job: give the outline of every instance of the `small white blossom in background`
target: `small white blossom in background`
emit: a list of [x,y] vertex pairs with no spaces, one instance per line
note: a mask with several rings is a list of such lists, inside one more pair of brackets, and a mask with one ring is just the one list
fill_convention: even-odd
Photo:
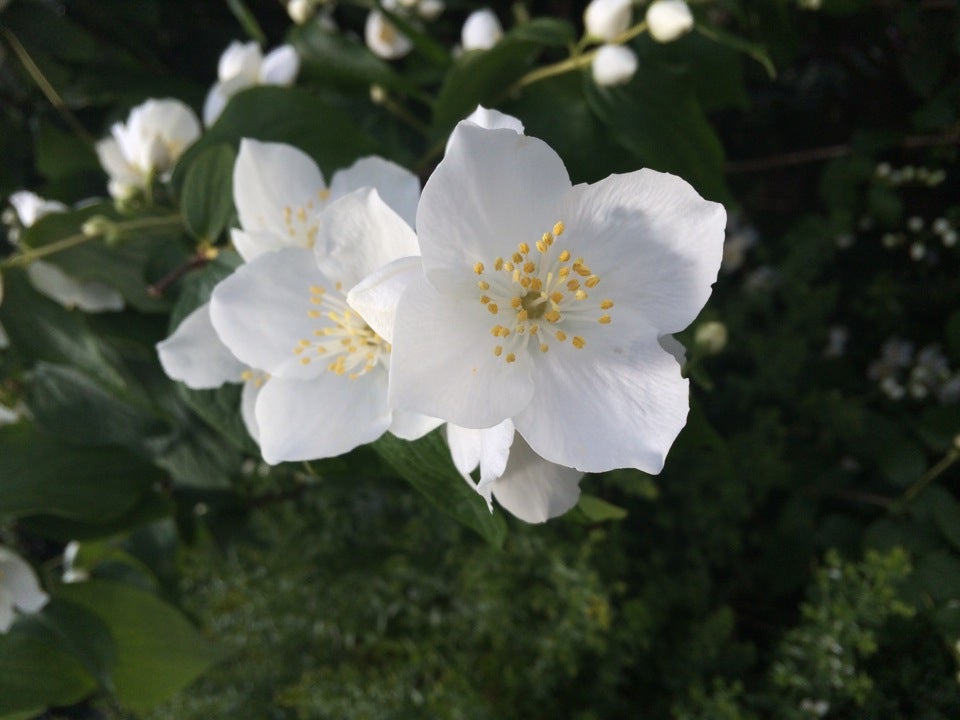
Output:
[[630,48],[620,45],[608,45],[600,46],[592,61],[591,68],[593,79],[600,86],[614,86],[623,84],[628,82],[636,72],[638,65],[637,55]]
[[48,603],[49,597],[41,588],[36,575],[30,565],[18,555],[8,548],[0,545],[0,633],[5,633],[13,623],[17,611],[28,613],[38,612]]
[[723,251],[722,270],[726,273],[732,273],[739,269],[744,264],[748,251],[757,245],[758,233],[756,229],[740,215],[732,212],[728,218]]
[[630,26],[632,13],[631,0],[591,0],[584,12],[584,24],[587,37],[607,42],[611,42],[618,36],[625,32]]
[[[76,308],[86,312],[118,311],[123,309],[124,303],[123,297],[113,289],[97,281],[83,281],[72,278],[54,264],[37,259],[26,267],[26,273],[32,285],[42,294],[69,309]],[[9,199],[23,228],[29,228],[39,219],[49,214],[67,211],[67,206],[56,201],[46,200],[29,191],[20,191],[11,195]]]
[[797,0],[797,7],[803,10],[814,11],[821,9],[822,5],[822,0]]
[[63,550],[63,569],[61,578],[63,583],[74,583],[85,582],[91,578],[88,570],[79,566],[77,560],[80,549],[80,544],[76,541],[70,541]]
[[205,100],[203,111],[204,125],[211,126],[220,115],[231,97],[243,89],[259,85],[269,85],[288,86],[294,82],[300,66],[299,56],[291,45],[281,45],[264,56],[258,43],[254,41],[243,43],[234,40],[221,55],[218,65],[218,80],[211,88]]
[[728,331],[725,324],[717,321],[708,321],[697,326],[694,335],[694,343],[705,352],[709,354],[719,354],[726,346],[728,338]]
[[649,7],[646,14],[646,20],[651,37],[655,40],[663,43],[672,42],[691,30],[694,25],[694,19],[689,7],[684,0],[656,0]]
[[299,25],[305,24],[315,15],[318,3],[317,0],[289,0],[286,5],[287,12],[292,21]]
[[503,37],[503,28],[496,14],[489,7],[473,12],[468,16],[462,28],[461,35],[461,44],[463,51],[478,50],[489,50]]
[[829,328],[826,346],[824,352],[824,357],[838,358],[844,356],[849,338],[849,331],[845,326],[836,325]]
[[419,16],[428,21],[435,21],[442,15],[446,8],[445,3],[441,0],[419,0],[416,6],[416,11]]
[[112,197],[122,200],[145,188],[156,178],[165,179],[181,155],[201,135],[201,127],[196,115],[187,105],[176,99],[151,99],[132,109],[126,122],[116,123],[111,127],[111,136],[96,143],[96,151],[102,166],[110,178],[108,188]]
[[364,34],[365,41],[368,47],[374,54],[383,59],[392,60],[402,58],[412,50],[414,43],[404,34],[379,10],[372,10],[367,16],[365,23]]

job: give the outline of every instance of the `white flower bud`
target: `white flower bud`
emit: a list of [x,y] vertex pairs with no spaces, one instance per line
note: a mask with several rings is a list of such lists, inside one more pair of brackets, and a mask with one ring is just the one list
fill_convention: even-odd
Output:
[[649,6],[646,15],[646,20],[650,34],[654,40],[664,43],[673,41],[691,30],[694,24],[693,16],[685,0],[657,0]]
[[584,13],[584,23],[587,36],[609,42],[627,30],[630,24],[631,16],[631,0],[591,0]]
[[485,8],[470,14],[464,23],[461,34],[461,43],[464,51],[475,50],[487,50],[491,48],[499,41],[503,34],[503,30],[499,20],[492,10]]
[[413,46],[411,40],[394,26],[381,12],[374,10],[368,14],[365,25],[365,40],[367,45],[374,54],[383,59],[398,59],[409,53]]
[[315,11],[315,6],[312,0],[289,0],[286,7],[289,16],[297,25],[302,25],[309,21],[313,16]]
[[722,351],[727,344],[728,334],[727,328],[723,323],[715,321],[711,321],[699,325],[695,331],[694,338],[695,344],[709,354],[716,354]]
[[626,47],[618,45],[603,45],[597,52],[592,63],[592,74],[595,82],[600,86],[613,86],[628,82],[636,72],[639,61],[633,51]]
[[439,18],[445,10],[445,5],[443,0],[420,0],[417,6],[417,12],[422,18],[428,21],[433,21]]

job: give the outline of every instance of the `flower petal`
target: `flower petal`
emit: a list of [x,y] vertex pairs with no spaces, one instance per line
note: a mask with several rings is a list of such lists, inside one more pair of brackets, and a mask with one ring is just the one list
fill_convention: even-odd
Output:
[[564,201],[562,214],[571,253],[582,255],[601,283],[601,290],[616,303],[621,313],[637,313],[664,334],[680,331],[692,322],[708,299],[721,262],[726,213],[722,205],[703,200],[689,184],[676,176],[645,169],[622,175],[613,175],[592,185],[577,185]]
[[443,420],[419,414],[402,411],[393,411],[392,420],[389,430],[392,434],[402,439],[411,441],[419,439],[443,424]]
[[571,187],[567,173],[558,155],[542,141],[507,129],[488,130],[468,122],[461,122],[454,131],[445,157],[426,183],[417,215],[417,228],[427,277],[439,290],[449,290],[449,273],[461,279],[460,273],[470,272],[477,261],[491,263],[498,256],[509,257],[521,242],[534,243],[560,219],[556,214],[561,200]]
[[30,565],[14,552],[0,545],[0,586],[13,606],[24,612],[38,612],[49,600],[48,595],[42,590],[36,575]]
[[187,316],[170,336],[156,346],[162,367],[168,376],[194,389],[205,389],[218,387],[226,382],[239,382],[247,367],[234,356],[218,337],[210,318],[210,303],[200,306]]
[[302,356],[294,351],[302,340],[314,337],[314,332],[330,323],[325,317],[311,317],[308,313],[316,309],[311,302],[311,287],[318,286],[334,293],[333,286],[316,267],[312,251],[293,248],[264,254],[243,265],[217,285],[211,296],[210,314],[213,325],[221,339],[234,355],[247,366],[264,370],[272,375],[297,378],[311,377],[323,371],[320,363],[306,364],[301,362]]
[[422,275],[422,264],[419,256],[401,258],[385,265],[365,278],[347,293],[347,302],[379,336],[392,344],[397,309],[401,296],[411,282]]
[[387,385],[386,373],[375,369],[354,380],[332,373],[324,373],[315,378],[303,381],[272,378],[263,386],[256,404],[256,416],[260,431],[260,445],[264,460],[272,464],[284,461],[310,460],[340,455],[362,444],[374,441],[387,430],[391,422],[391,414],[386,401]]
[[143,178],[127,160],[123,153],[120,145],[114,137],[108,137],[96,143],[95,149],[101,165],[111,179],[127,185],[142,186]]
[[364,187],[371,187],[376,189],[382,200],[412,228],[415,226],[417,208],[420,198],[420,181],[416,175],[399,165],[380,157],[370,156],[358,160],[348,168],[336,172],[331,180],[330,193],[331,199],[336,199]]
[[300,60],[293,46],[289,45],[282,45],[269,52],[264,58],[260,70],[260,82],[265,84],[286,86],[292,84],[299,70]]
[[340,198],[331,203],[324,212],[315,247],[317,265],[325,275],[346,288],[351,288],[369,275],[396,259],[419,254],[419,248],[414,231],[380,197],[375,188],[363,188]]
[[565,513],[577,504],[580,495],[579,482],[584,473],[548,462],[533,452],[522,438],[517,438],[511,447],[509,461],[502,476],[488,485],[492,490],[493,496],[502,507],[515,516],[528,523],[541,523]]
[[676,359],[660,347],[654,332],[646,338],[638,338],[629,344],[605,346],[588,338],[586,348],[578,350],[567,344],[558,344],[539,360],[534,374],[535,394],[530,406],[514,419],[518,430],[536,453],[552,462],[586,472],[599,472],[622,467],[634,467],[653,474],[661,471],[668,450],[685,423],[688,410],[688,381],[682,377]]
[[291,247],[281,236],[268,231],[249,232],[234,228],[231,231],[231,239],[234,247],[243,259],[248,262],[262,254],[285,248]]
[[27,267],[26,271],[31,282],[38,291],[67,308],[77,308],[85,312],[119,311],[123,309],[124,305],[123,297],[113,289],[99,282],[93,281],[82,281],[72,278],[55,265],[44,261],[36,261]]
[[241,415],[247,430],[251,437],[255,441],[259,443],[259,426],[257,422],[255,409],[258,398],[265,382],[261,380],[250,380],[243,383],[241,394]]
[[391,406],[441,418],[465,427],[490,427],[516,414],[526,406],[532,397],[531,362],[528,352],[521,352],[511,364],[492,353],[490,314],[474,297],[466,299],[441,295],[421,276],[409,284],[398,307],[390,369],[390,386]]
[[230,96],[226,93],[222,82],[216,82],[210,89],[207,95],[204,103],[202,115],[204,125],[209,127],[214,123],[223,111]]
[[[313,206],[320,207],[320,194],[326,196],[324,179],[316,163],[307,155],[298,149],[282,143],[270,143],[244,138],[241,143],[233,174],[233,188],[234,200],[243,230],[250,232],[272,232],[292,244],[307,246],[307,232],[315,212],[311,212]],[[295,217],[301,209],[304,213],[304,220],[300,221]]]

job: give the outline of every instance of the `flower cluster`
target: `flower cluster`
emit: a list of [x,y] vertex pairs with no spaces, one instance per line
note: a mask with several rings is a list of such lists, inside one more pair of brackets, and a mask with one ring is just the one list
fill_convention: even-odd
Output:
[[524,134],[518,120],[482,109],[456,127],[443,158],[422,191],[414,175],[382,158],[368,157],[335,174],[328,185],[310,157],[288,145],[243,140],[234,171],[234,199],[241,227],[232,231],[232,241],[245,263],[215,288],[210,301],[185,319],[157,349],[167,374],[197,389],[244,381],[242,412],[268,463],[336,456],[389,433],[414,440],[443,424],[454,462],[466,479],[479,467],[478,492],[526,521],[536,522],[563,513],[577,502],[581,474],[628,466],[659,473],[672,442],[686,421],[688,388],[677,359],[660,344],[692,322],[707,299],[721,263],[725,213],[677,177],[648,170],[612,176],[591,185],[572,185],[562,161],[545,143]]

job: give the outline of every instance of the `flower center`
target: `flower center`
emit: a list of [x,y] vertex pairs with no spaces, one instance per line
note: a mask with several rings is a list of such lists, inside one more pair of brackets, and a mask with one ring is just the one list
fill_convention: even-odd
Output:
[[495,259],[491,273],[481,261],[475,264],[473,270],[479,277],[480,301],[499,321],[490,328],[494,340],[493,354],[509,363],[516,361],[516,353],[533,341],[542,353],[548,352],[551,342],[570,342],[574,349],[584,349],[587,341],[576,331],[585,323],[611,324],[611,316],[608,311],[614,306],[613,300],[590,297],[601,281],[580,256],[574,259],[569,249],[559,250],[554,243],[564,232],[564,222],[556,222],[551,231],[543,234],[532,249],[527,242],[518,243],[516,252],[506,259],[499,257]]
[[306,365],[322,358],[327,364],[327,370],[338,375],[345,375],[353,381],[374,368],[379,363],[386,364],[392,347],[367,325],[360,315],[347,306],[341,283],[337,282],[333,292],[328,292],[325,288],[314,285],[309,287],[309,302],[313,307],[307,311],[308,316],[322,321],[321,327],[313,331],[312,337],[300,339],[292,352],[299,357],[301,364]]

